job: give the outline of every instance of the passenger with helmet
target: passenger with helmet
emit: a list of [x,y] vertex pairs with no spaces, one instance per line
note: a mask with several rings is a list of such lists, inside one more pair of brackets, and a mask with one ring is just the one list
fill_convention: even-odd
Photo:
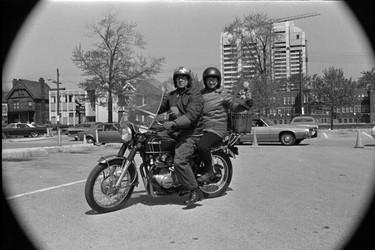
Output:
[[189,193],[189,198],[185,202],[186,205],[190,205],[195,203],[203,198],[203,194],[199,188],[197,181],[190,166],[189,159],[195,152],[197,144],[202,134],[202,129],[200,121],[204,103],[199,88],[193,87],[192,82],[191,71],[185,67],[178,67],[173,74],[173,81],[176,89],[168,94],[164,99],[159,110],[159,114],[166,112],[169,112],[170,121],[165,122],[163,125],[165,129],[169,130],[171,129],[179,132],[176,138],[177,142],[175,150],[174,166],[176,175],[180,183],[182,188],[180,193],[181,195]]
[[[202,183],[209,182],[214,176],[214,172],[210,150],[212,146],[220,144],[227,133],[227,119],[228,111],[240,112],[245,110],[248,108],[243,106],[239,103],[234,101],[232,95],[221,87],[221,73],[216,67],[210,67],[204,70],[202,78],[203,79],[204,87],[201,91],[204,101],[204,106],[202,116],[203,135],[200,140],[197,147],[197,152],[204,163],[207,172],[197,179],[198,183]],[[251,100],[248,100],[245,104],[251,106]]]

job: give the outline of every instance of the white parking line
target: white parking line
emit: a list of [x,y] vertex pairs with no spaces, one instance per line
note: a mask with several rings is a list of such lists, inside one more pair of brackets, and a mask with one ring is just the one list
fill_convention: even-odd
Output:
[[365,132],[362,132],[362,133],[371,138],[373,138],[373,137]]
[[326,133],[324,132],[323,131],[324,136],[328,139],[328,137]]
[[74,185],[80,183],[87,181],[85,180],[81,180],[79,181],[73,182],[60,185],[43,189],[38,190],[21,194],[8,197],[5,199],[9,199],[7,200],[18,198],[24,196],[33,194],[47,191],[63,187],[68,186]]

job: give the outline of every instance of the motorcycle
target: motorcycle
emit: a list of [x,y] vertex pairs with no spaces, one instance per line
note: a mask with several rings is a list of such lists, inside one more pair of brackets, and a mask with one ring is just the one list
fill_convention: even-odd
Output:
[[[162,129],[161,122],[157,121],[159,108],[165,91],[146,82],[139,85],[135,91],[131,107],[122,117],[120,123],[120,132],[123,143],[117,154],[100,157],[97,165],[93,168],[88,177],[85,186],[85,197],[88,204],[93,210],[102,213],[115,211],[125,207],[141,177],[148,196],[157,197],[168,195],[175,195],[181,191],[181,187],[175,173],[173,163],[175,146],[177,141],[171,136],[166,136]],[[238,154],[238,149],[234,146],[241,133],[230,132],[228,136],[224,139],[222,144],[211,149],[215,176],[210,182],[198,185],[203,193],[204,198],[211,198],[218,197],[225,193],[231,182],[233,170],[230,158]],[[193,155],[189,161],[196,178],[204,174],[204,165],[198,155]],[[138,168],[135,161],[136,154],[140,155],[142,162]],[[139,169],[140,177],[137,170]]]

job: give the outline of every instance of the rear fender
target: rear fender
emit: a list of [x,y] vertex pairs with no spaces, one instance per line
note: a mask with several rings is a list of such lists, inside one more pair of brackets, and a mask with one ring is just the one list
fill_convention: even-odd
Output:
[[234,159],[236,158],[235,155],[238,155],[238,148],[234,146],[228,146],[224,145],[226,146],[221,146],[211,149],[211,152],[215,152],[217,151],[222,152],[229,156],[230,157],[234,158]]

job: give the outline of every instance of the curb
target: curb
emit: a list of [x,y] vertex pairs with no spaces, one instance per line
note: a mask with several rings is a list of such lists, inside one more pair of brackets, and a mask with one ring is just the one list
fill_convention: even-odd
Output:
[[23,158],[38,157],[48,157],[50,152],[51,153],[55,153],[60,152],[68,153],[74,152],[79,153],[77,152],[82,152],[82,153],[91,151],[97,148],[93,145],[68,145],[66,146],[58,146],[44,147],[26,148],[12,149],[8,149],[2,150],[2,160],[17,159]]
[[2,150],[2,160],[19,159],[23,158],[40,157],[48,157],[50,153],[86,153],[90,152],[94,150],[99,150],[104,147],[107,148],[111,148],[116,149],[121,147],[121,144],[112,144],[111,143],[104,145],[82,144],[69,145],[63,146],[58,146],[40,147],[28,148],[8,149]]

